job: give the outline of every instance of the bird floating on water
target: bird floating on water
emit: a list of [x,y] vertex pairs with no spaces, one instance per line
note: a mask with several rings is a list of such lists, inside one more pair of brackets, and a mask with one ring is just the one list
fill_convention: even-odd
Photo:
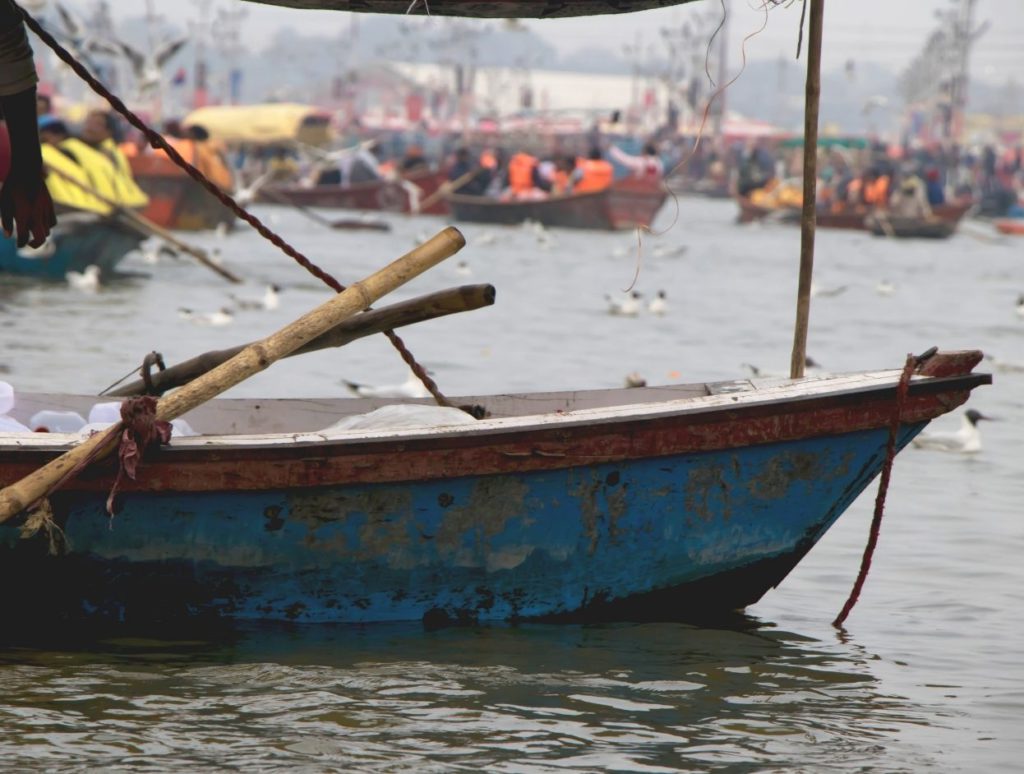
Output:
[[665,290],[659,290],[656,297],[649,302],[648,307],[648,311],[652,314],[659,316],[663,316],[667,313],[668,309],[666,294]]
[[810,292],[811,297],[818,297],[825,298],[838,296],[845,292],[848,288],[848,285],[843,285],[829,288],[820,286],[812,280]]
[[641,294],[637,291],[632,291],[620,299],[615,299],[606,293],[605,298],[608,303],[608,313],[614,316],[621,316],[634,317],[638,316],[641,310],[640,302]]
[[369,385],[343,380],[343,384],[353,393],[360,397],[413,398],[423,398],[430,397],[430,393],[419,378],[410,371],[408,378],[402,384],[382,385]]
[[69,271],[65,274],[66,281],[70,287],[81,292],[94,293],[98,291],[100,287],[100,268],[96,265],[90,265],[85,268],[83,272]]
[[1024,293],[1018,297],[1016,308],[1016,312],[1019,317],[1024,318]]
[[225,326],[233,322],[234,316],[233,312],[226,306],[217,311],[209,313],[198,313],[193,310],[186,308],[179,308],[178,312],[181,318],[197,324],[218,327]]
[[688,251],[688,246],[684,245],[673,246],[663,245],[659,245],[652,250],[653,257],[666,258],[682,257]]
[[882,296],[891,296],[896,291],[895,285],[887,279],[882,279],[875,287],[875,289],[878,294]]
[[459,261],[456,265],[455,270],[455,274],[459,276],[467,277],[472,275],[472,271],[466,261]]
[[277,309],[280,305],[279,294],[282,290],[281,286],[274,284],[266,285],[264,294],[260,299],[251,298],[240,298],[230,293],[230,298],[240,310],[262,310],[269,311]]
[[982,420],[992,421],[991,417],[986,416],[973,409],[969,409],[963,414],[961,428],[954,432],[921,433],[911,443],[918,448],[949,452],[970,454],[979,452],[982,448],[980,432],[977,427],[977,423]]
[[633,388],[646,387],[647,385],[646,379],[638,372],[635,371],[630,373],[625,377],[624,384],[626,388]]

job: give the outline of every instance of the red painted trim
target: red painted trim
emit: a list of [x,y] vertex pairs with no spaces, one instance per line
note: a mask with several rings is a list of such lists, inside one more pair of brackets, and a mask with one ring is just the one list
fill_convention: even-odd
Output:
[[[167,449],[150,451],[140,468],[139,482],[125,484],[123,490],[159,492],[248,491],[345,484],[434,480],[471,475],[508,474],[561,469],[599,463],[655,458],[671,455],[732,449],[888,427],[896,391],[894,385],[809,398],[721,408],[700,412],[564,425],[555,427],[533,427],[382,441],[333,441],[273,447]],[[938,417],[967,401],[971,387],[988,379],[984,375],[917,382],[907,402],[903,422],[917,423]],[[56,455],[55,451],[23,450],[0,454],[0,485],[15,481]],[[66,489],[98,492],[110,488],[114,467],[109,460],[86,471]]]

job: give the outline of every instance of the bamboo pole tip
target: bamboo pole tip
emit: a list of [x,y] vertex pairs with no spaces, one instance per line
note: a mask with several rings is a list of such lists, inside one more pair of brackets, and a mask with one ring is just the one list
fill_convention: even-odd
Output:
[[451,240],[455,246],[456,250],[460,250],[466,245],[466,241],[465,237],[459,229],[453,226],[448,226],[440,232],[439,236],[443,235],[447,239]]

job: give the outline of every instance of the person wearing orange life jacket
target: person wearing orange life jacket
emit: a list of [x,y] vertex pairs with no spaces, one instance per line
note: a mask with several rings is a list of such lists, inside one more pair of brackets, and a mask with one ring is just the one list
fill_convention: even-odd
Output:
[[513,155],[508,161],[508,187],[513,197],[519,197],[528,196],[535,187],[535,174],[538,163],[538,159],[524,152],[520,152]]
[[864,202],[870,207],[881,209],[887,209],[889,198],[889,189],[890,179],[888,175],[880,173],[873,173],[865,182],[863,190],[863,194]]
[[595,147],[591,149],[586,159],[577,159],[576,168],[571,178],[572,188],[572,193],[580,193],[601,191],[611,187],[614,180],[614,170],[610,162],[604,160],[600,149]]
[[555,165],[555,169],[552,175],[552,184],[551,193],[554,195],[564,195],[570,193],[571,185],[571,178],[575,165],[575,159],[569,155],[556,160]]

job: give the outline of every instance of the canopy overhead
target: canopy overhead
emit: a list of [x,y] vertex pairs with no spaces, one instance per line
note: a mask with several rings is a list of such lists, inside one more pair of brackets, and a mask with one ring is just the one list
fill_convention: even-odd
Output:
[[388,0],[247,0],[253,2],[297,8],[337,10],[355,12],[429,15],[456,16],[490,18],[551,18],[577,16],[587,16],[640,11],[683,4],[695,0],[496,0],[489,2],[485,0]]
[[185,127],[199,126],[207,131],[212,139],[231,144],[248,144],[267,145],[287,143],[297,141],[312,145],[321,145],[329,140],[329,115],[317,108],[308,105],[289,103],[273,103],[269,104],[234,106],[212,106],[200,108],[188,115],[181,124]]

